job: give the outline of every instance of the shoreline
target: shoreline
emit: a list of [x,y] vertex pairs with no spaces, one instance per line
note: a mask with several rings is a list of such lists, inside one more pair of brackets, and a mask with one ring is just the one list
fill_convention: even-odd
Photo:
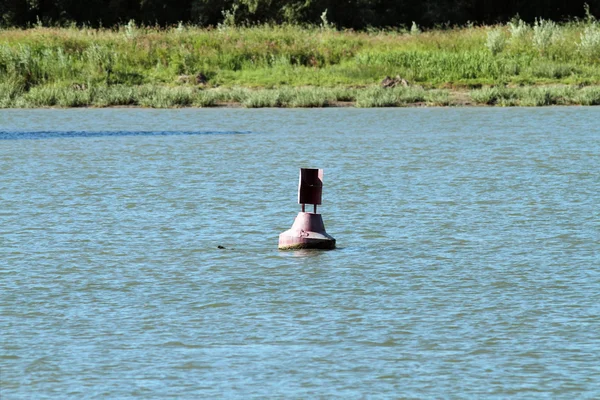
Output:
[[181,108],[405,108],[447,107],[529,107],[552,106],[591,106],[600,105],[600,85],[581,86],[569,85],[525,86],[520,87],[492,86],[469,90],[425,89],[420,86],[409,86],[386,88],[376,85],[359,88],[345,87],[289,87],[252,89],[243,87],[219,88],[208,88],[197,86],[120,86],[103,86],[77,89],[70,87],[44,86],[33,88],[29,91],[10,93],[4,99],[0,98],[0,109],[135,108],[166,109]]
[[541,35],[541,21],[533,26],[521,21],[491,26],[470,26],[414,32],[396,31],[359,32],[291,25],[207,28],[192,26],[172,28],[122,26],[109,29],[35,27],[23,30],[5,29],[0,37],[0,108],[81,107],[99,107],[130,106],[150,108],[210,107],[280,108],[349,107],[517,106],[600,105],[600,30],[600,25],[589,20],[560,24],[545,22],[543,26],[548,37]]
[[[351,108],[362,109],[366,109],[363,107],[355,107],[354,104],[344,105],[333,105],[321,107],[307,107],[303,108],[279,107],[271,107],[249,108],[237,103],[228,103],[209,107],[193,106],[182,106],[163,108],[158,108],[139,106],[94,106],[72,107],[49,106],[43,107],[21,108],[14,107],[10,108],[0,108],[0,112],[4,111],[45,110],[72,110],[76,109],[83,110],[121,109],[154,110],[187,110],[194,109],[198,110],[207,109],[243,109],[247,110],[256,109],[318,109],[347,109]],[[393,108],[400,109],[456,108],[469,108],[473,109],[480,108],[496,108],[500,109],[507,108],[540,108],[563,107],[573,108],[580,107],[596,107],[599,105],[563,104],[558,104],[538,106],[501,106],[474,104],[458,105],[437,105],[415,104],[400,106],[372,107],[370,109],[389,109]]]

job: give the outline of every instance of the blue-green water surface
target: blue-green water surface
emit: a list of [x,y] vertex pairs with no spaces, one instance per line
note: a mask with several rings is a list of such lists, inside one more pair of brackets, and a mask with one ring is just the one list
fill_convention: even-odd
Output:
[[[362,109],[270,110],[218,109],[152,110],[130,109],[72,110],[0,110],[0,399],[87,398],[533,398],[600,399],[600,108],[556,108],[532,109]],[[278,252],[278,234],[290,227],[299,208],[296,202],[299,167],[325,169],[322,212],[327,231],[338,240],[339,249],[332,251]]]

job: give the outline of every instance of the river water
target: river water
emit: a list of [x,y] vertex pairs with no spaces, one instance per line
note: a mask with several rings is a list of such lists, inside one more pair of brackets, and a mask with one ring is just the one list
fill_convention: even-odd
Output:
[[[0,399],[92,398],[600,398],[600,108],[566,108],[333,109],[297,110],[194,109],[0,110]],[[290,227],[299,208],[296,202],[299,167],[324,168],[323,217],[328,232],[338,240],[337,251],[277,251],[278,234]]]

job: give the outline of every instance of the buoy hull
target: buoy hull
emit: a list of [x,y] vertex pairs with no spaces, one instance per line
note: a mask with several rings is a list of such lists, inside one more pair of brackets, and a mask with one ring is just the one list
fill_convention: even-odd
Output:
[[278,248],[282,250],[309,249],[335,249],[336,241],[333,237],[326,233],[321,214],[310,213],[306,212],[300,212],[297,216],[292,227],[288,230],[280,234],[279,239],[279,244]]

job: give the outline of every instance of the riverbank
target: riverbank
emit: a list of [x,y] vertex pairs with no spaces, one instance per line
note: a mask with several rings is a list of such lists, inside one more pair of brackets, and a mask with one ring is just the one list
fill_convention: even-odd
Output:
[[274,107],[297,108],[320,107],[398,107],[421,106],[537,106],[562,105],[600,105],[600,87],[596,86],[584,87],[572,86],[522,87],[493,87],[469,90],[427,89],[420,87],[407,87],[383,88],[376,86],[357,88],[322,88],[308,87],[269,89],[228,88],[204,89],[193,87],[120,86],[81,88],[44,87],[33,88],[27,92],[3,93],[4,98],[0,102],[0,108],[77,107],[120,107],[124,106],[158,108],[197,107],[240,107],[253,108]]
[[[324,27],[277,26],[200,28],[182,25],[168,29],[138,27],[131,23],[113,29],[59,28],[8,29],[0,31],[0,107],[106,107],[115,106],[166,107],[210,107],[226,105],[249,107],[321,107],[351,104],[358,107],[499,105],[503,106],[580,105],[600,105],[600,24],[593,20],[559,24],[541,20],[532,25],[517,21],[491,27],[467,27],[421,32],[415,25],[411,31],[396,30],[367,32],[339,31]],[[383,88],[381,82],[386,76],[399,78],[396,87]]]

